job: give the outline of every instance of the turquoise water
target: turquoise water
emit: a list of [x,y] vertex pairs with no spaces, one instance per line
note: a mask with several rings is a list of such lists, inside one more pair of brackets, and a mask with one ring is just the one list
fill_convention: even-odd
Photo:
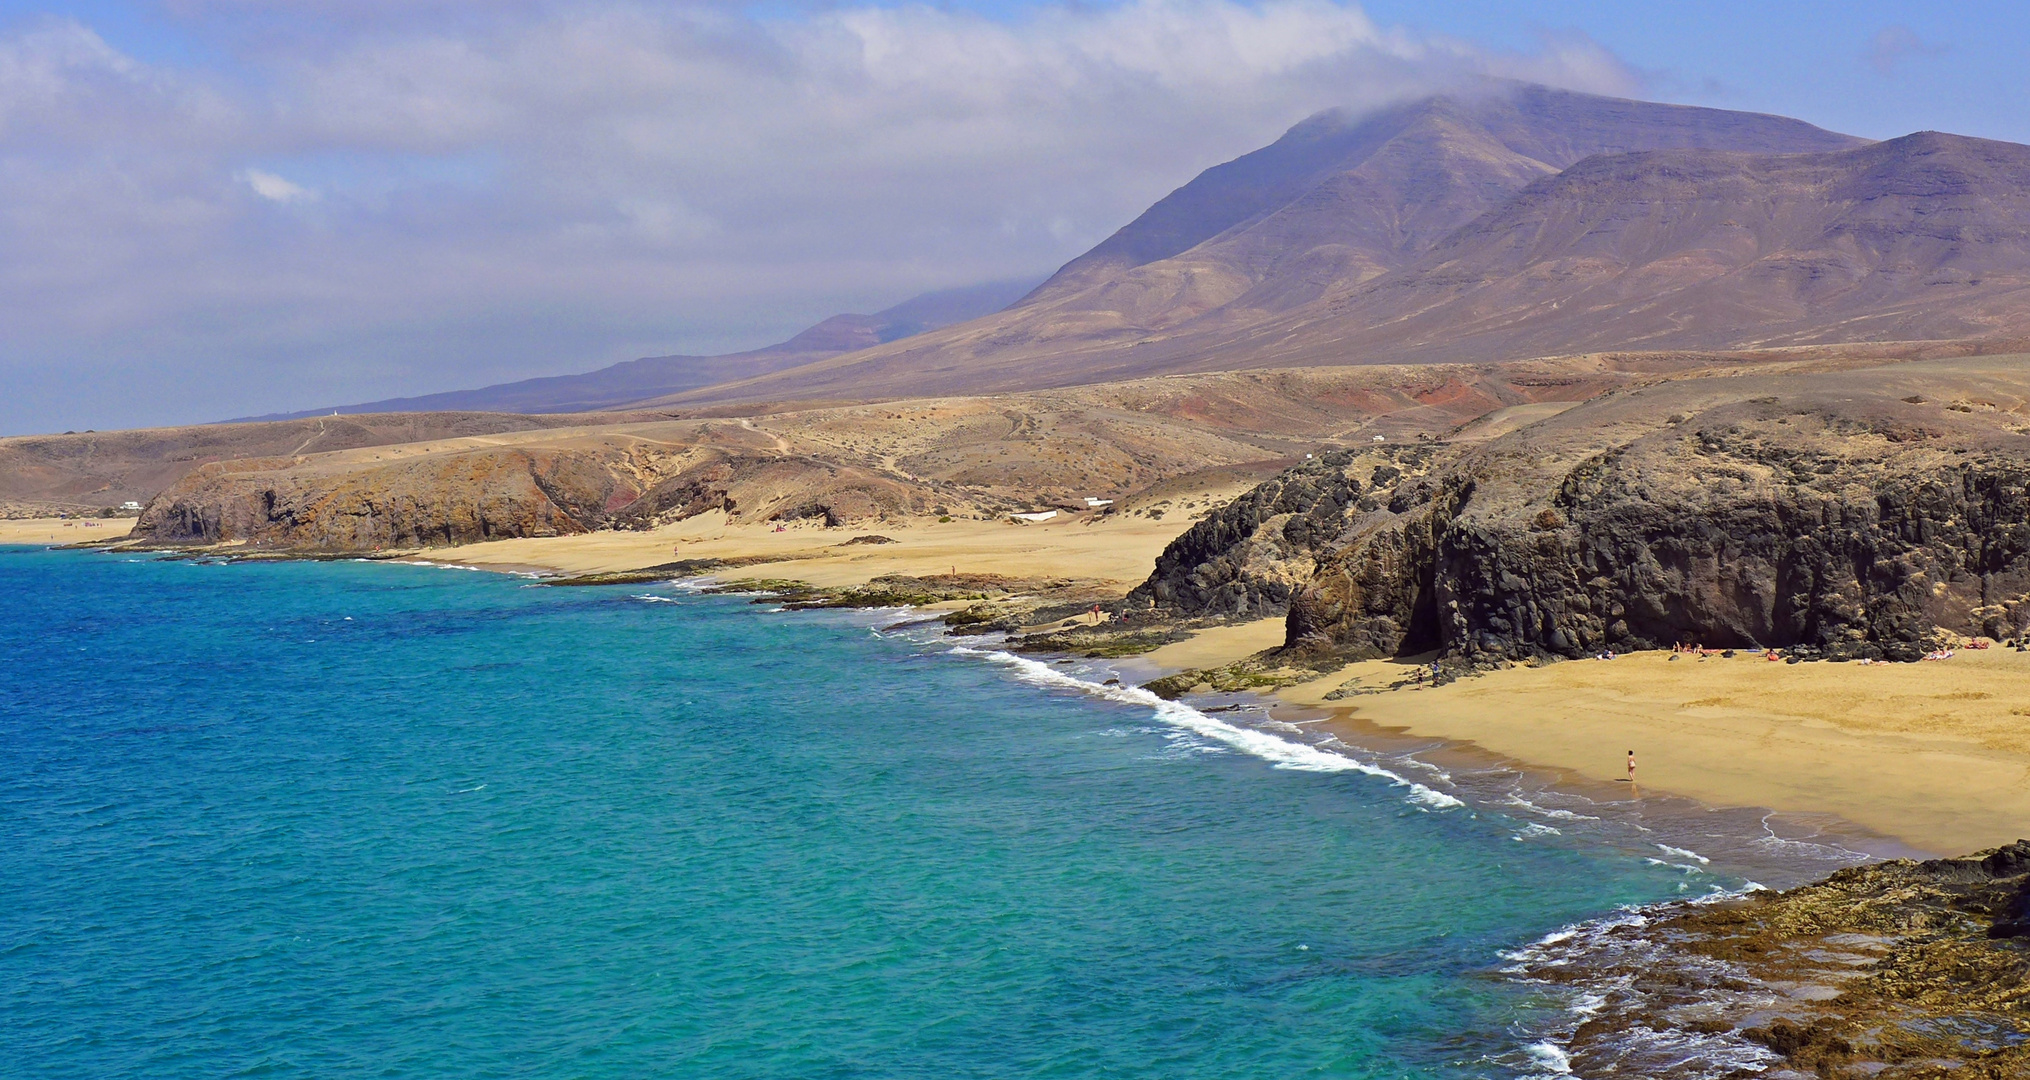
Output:
[[931,633],[876,633],[894,613],[788,614],[677,588],[539,589],[511,577],[428,567],[349,563],[220,565],[0,548],[0,1072],[41,1077],[1507,1077],[1525,1068],[1526,992],[1490,975],[1499,951],[1621,903],[1675,895],[1682,873],[1612,852],[1520,841],[1516,823],[1358,771],[1331,771],[1246,741],[1267,736],[1092,694],[1038,667],[960,653]]

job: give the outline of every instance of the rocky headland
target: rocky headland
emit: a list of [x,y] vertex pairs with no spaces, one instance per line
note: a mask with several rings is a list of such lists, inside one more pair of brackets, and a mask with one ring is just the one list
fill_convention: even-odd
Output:
[[1182,614],[1287,612],[1289,653],[1357,659],[1435,652],[1455,664],[1486,665],[1697,643],[1716,648],[1781,647],[1800,657],[1914,659],[1952,637],[2017,638],[2030,624],[2030,362],[2017,357],[1901,364],[1862,370],[1679,380],[1617,391],[1490,440],[1326,454],[1269,481],[1186,532],[1129,598],[1129,608]]

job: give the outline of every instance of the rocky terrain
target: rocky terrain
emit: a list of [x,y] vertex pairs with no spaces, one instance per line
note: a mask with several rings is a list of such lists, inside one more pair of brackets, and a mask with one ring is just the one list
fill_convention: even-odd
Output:
[[1589,1004],[1586,1012],[1558,1033],[1574,1076],[1725,1077],[2016,1080],[2030,1071],[2030,840],[1958,859],[1898,860],[1839,871],[1823,881],[1778,893],[1760,892],[1721,902],[1662,905],[1608,920],[1520,952],[1510,975],[1571,991]]
[[1857,370],[1674,380],[1615,391],[1492,439],[1326,455],[1271,480],[1181,536],[1129,600],[1130,611],[1288,613],[1287,650],[1351,659],[1438,651],[1465,665],[1700,643],[1713,647],[1781,647],[1801,656],[1913,659],[1952,635],[2020,636],[2030,624],[2030,363],[2021,358],[1917,362]]
[[583,421],[575,418],[452,412],[344,417],[314,417],[294,421],[56,434],[0,438],[0,512],[10,517],[92,513],[130,501],[147,502],[193,470],[220,461],[305,456],[336,451],[562,427]]
[[[1109,512],[1154,515],[1183,510],[1200,489],[1260,479],[1319,447],[1348,441],[1428,438],[1503,409],[1555,407],[1638,381],[1756,363],[1743,359],[1685,356],[1429,368],[1304,369],[1159,379],[991,398],[940,399],[729,418],[647,419],[548,427],[291,454],[269,433],[246,439],[266,453],[200,465],[194,462],[150,499],[133,535],[152,544],[252,544],[277,550],[364,551],[652,526],[721,509],[744,521],[818,519],[833,525],[912,515],[982,516],[1052,507],[1084,514],[1086,496],[1117,500]],[[77,462],[71,486],[89,485],[115,461],[99,454],[63,454],[73,444],[43,441],[49,460]],[[352,424],[355,417],[293,423]],[[213,430],[268,429],[271,425],[237,425]]]

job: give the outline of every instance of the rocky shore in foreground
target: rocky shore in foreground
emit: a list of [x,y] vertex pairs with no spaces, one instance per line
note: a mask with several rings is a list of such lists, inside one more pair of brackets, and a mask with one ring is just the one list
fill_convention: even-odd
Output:
[[1719,1080],[1759,1077],[1775,1080],[2017,1080],[2030,1075],[2030,840],[1956,859],[1898,860],[1844,869],[1818,882],[1785,891],[1653,906],[1553,936],[1515,954],[1509,976],[1558,989],[1575,1000],[1571,1021],[1537,1049],[1576,1076]]

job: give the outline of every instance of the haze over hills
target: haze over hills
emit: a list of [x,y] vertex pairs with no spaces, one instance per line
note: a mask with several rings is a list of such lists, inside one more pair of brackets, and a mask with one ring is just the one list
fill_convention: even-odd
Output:
[[262,422],[328,415],[409,412],[577,413],[607,409],[634,401],[752,377],[804,364],[824,357],[883,344],[997,311],[1031,291],[1036,280],[1024,278],[928,292],[873,314],[835,314],[778,344],[738,353],[709,356],[674,355],[627,361],[585,373],[529,379],[472,389],[248,418]]
[[1314,364],[1476,361],[1621,349],[1729,349],[1805,343],[1911,341],[2018,335],[2030,327],[2019,290],[2030,263],[2030,147],[1930,133],[1875,144],[1780,117],[1619,100],[1531,86],[1474,96],[1431,98],[1362,118],[1327,112],[1303,122],[1271,146],[1201,174],[1006,311],[927,334],[738,382],[649,400],[657,406],[1001,391],[1178,372]]

